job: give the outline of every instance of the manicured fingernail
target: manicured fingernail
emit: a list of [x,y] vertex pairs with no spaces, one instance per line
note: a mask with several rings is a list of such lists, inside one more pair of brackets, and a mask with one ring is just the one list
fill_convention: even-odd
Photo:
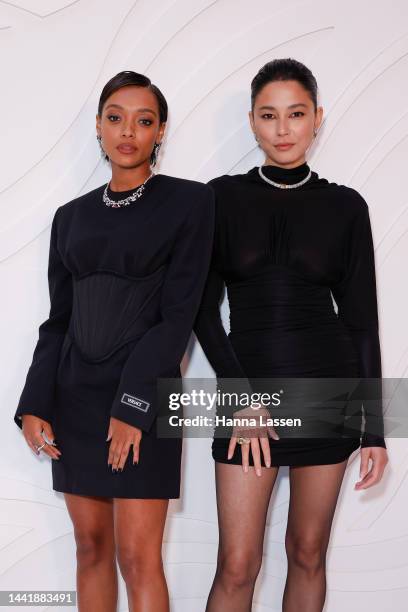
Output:
[[269,461],[266,462],[266,467],[270,468],[271,466],[271,462]]
[[257,468],[256,473],[258,476],[261,476],[261,471],[262,470],[258,469]]
[[244,472],[246,472],[247,474],[248,470],[248,466],[244,466]]

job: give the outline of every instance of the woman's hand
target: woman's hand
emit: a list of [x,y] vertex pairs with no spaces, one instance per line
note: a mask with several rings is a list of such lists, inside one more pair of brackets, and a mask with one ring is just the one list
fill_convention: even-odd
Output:
[[112,465],[112,471],[117,470],[122,471],[128,455],[131,445],[133,445],[133,464],[139,461],[139,452],[140,442],[142,435],[142,431],[138,428],[132,426],[114,417],[110,417],[110,421],[108,433],[107,441],[111,440],[108,459],[108,465]]
[[271,464],[270,449],[268,435],[277,441],[280,438],[272,426],[261,424],[260,419],[262,415],[264,423],[271,417],[270,413],[265,407],[255,408],[251,406],[237,411],[233,413],[233,419],[241,417],[256,419],[256,426],[247,425],[244,421],[242,425],[234,426],[228,449],[228,459],[232,458],[238,439],[241,437],[250,439],[250,442],[241,444],[242,464],[244,472],[247,473],[249,468],[249,449],[251,448],[256,474],[261,477],[262,472],[260,452],[260,446],[262,449],[265,465],[270,468]]
[[[29,414],[22,414],[22,428],[23,434],[28,445],[34,452],[37,456],[42,451],[53,459],[58,459],[62,452],[56,448],[54,444],[54,434],[50,423],[39,417]],[[50,442],[49,444],[45,439],[42,434],[42,431]],[[39,451],[36,447],[42,446],[44,444],[46,445]]]
[[[355,489],[359,490],[368,488],[379,482],[381,480],[385,467],[388,462],[388,457],[387,450],[382,447],[364,447],[360,449],[360,481],[355,484]],[[370,457],[372,461],[371,469],[368,468]]]

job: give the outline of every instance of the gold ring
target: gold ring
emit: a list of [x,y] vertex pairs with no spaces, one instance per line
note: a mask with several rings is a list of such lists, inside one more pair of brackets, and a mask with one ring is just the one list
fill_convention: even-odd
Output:
[[247,438],[241,437],[240,436],[237,440],[237,443],[241,445],[250,443],[251,440]]

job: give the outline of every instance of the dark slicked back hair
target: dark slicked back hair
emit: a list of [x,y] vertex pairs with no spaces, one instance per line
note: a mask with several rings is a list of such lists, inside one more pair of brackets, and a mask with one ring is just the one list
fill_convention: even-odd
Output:
[[254,109],[256,98],[265,85],[271,82],[278,81],[296,80],[307,91],[314,105],[315,112],[317,107],[317,101],[318,89],[316,80],[312,72],[302,63],[292,58],[282,58],[280,59],[275,59],[267,63],[260,69],[251,82],[251,109]]

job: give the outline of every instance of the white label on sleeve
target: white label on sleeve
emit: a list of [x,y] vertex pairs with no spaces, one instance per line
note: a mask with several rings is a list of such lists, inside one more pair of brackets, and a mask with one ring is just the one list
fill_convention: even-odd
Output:
[[124,393],[120,402],[133,407],[134,407],[146,413],[148,409],[150,405],[151,404],[141,399],[126,393]]

